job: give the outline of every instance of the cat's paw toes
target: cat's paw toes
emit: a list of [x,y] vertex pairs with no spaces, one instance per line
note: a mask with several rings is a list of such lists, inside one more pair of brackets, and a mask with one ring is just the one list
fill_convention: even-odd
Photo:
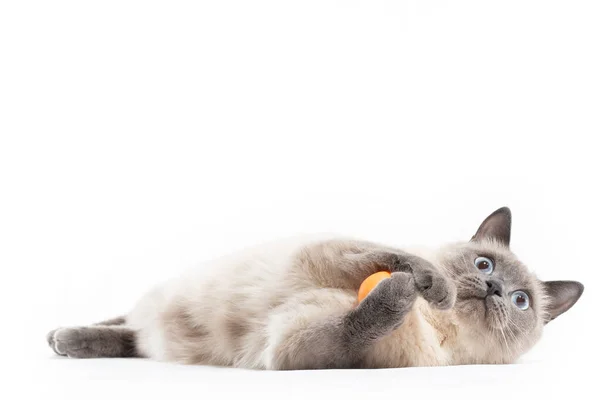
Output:
[[437,271],[427,270],[425,271],[421,271],[415,274],[415,282],[416,286],[423,298],[435,307],[442,310],[446,310],[451,308],[454,306],[456,298],[456,289],[453,283]]
[[80,357],[81,351],[85,349],[86,345],[80,332],[80,329],[76,328],[58,328],[47,335],[48,342],[55,352],[60,355],[75,358]]
[[55,345],[56,343],[54,339],[54,336],[56,332],[59,328],[49,331],[46,336],[46,340],[49,346],[56,354],[60,355],[64,355],[65,354],[60,354],[56,349]]
[[54,334],[56,330],[57,329],[54,329],[47,333],[46,338],[47,342],[50,347],[53,347],[54,345]]

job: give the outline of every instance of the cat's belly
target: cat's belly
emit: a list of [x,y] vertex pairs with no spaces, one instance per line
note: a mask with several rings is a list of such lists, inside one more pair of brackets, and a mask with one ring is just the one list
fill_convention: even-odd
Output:
[[163,361],[172,361],[195,364],[230,365],[251,368],[263,368],[261,354],[266,345],[264,333],[269,311],[281,304],[292,294],[307,284],[307,280],[290,273],[294,254],[309,243],[322,240],[321,235],[289,239],[244,250],[208,263],[201,268],[193,269],[157,288],[143,297],[128,316],[127,323],[138,332],[138,350],[144,356]]

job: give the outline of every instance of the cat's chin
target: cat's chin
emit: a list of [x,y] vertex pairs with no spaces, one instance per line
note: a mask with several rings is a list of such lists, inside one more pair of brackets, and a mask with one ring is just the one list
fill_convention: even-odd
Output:
[[468,298],[461,298],[457,299],[456,303],[454,308],[458,317],[462,323],[466,323],[470,326],[476,325],[480,325],[485,320],[486,316],[486,306],[484,300],[477,298],[472,297]]
[[503,305],[500,301],[492,297],[482,298],[472,297],[470,298],[457,300],[455,307],[456,314],[461,323],[483,333],[487,333],[501,329],[505,324],[505,314],[502,309]]

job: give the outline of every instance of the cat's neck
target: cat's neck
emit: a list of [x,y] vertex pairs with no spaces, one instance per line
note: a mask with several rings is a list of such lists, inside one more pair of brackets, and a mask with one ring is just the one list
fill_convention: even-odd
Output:
[[437,334],[439,344],[442,349],[450,349],[457,340],[459,333],[459,326],[454,317],[452,310],[443,311],[432,308],[428,303],[423,301],[424,302],[418,302],[417,309],[425,321],[434,329]]
[[436,334],[440,348],[448,355],[447,362],[452,365],[473,364],[502,364],[515,361],[506,354],[490,351],[486,343],[486,338],[473,336],[473,331],[463,326],[464,322],[460,322],[456,317],[452,309],[444,311],[432,308],[429,304],[423,301],[417,305],[417,310],[425,321],[433,328]]

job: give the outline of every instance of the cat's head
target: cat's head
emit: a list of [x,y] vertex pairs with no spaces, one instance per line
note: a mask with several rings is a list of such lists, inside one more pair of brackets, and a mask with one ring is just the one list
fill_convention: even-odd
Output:
[[500,208],[485,219],[469,242],[450,246],[443,251],[441,262],[456,284],[457,290],[457,298],[454,310],[461,327],[468,338],[469,346],[481,355],[482,362],[512,362],[530,348],[540,337],[544,325],[568,310],[578,301],[584,290],[582,283],[571,281],[541,281],[522,263],[510,249],[511,223],[511,211],[507,208]]

